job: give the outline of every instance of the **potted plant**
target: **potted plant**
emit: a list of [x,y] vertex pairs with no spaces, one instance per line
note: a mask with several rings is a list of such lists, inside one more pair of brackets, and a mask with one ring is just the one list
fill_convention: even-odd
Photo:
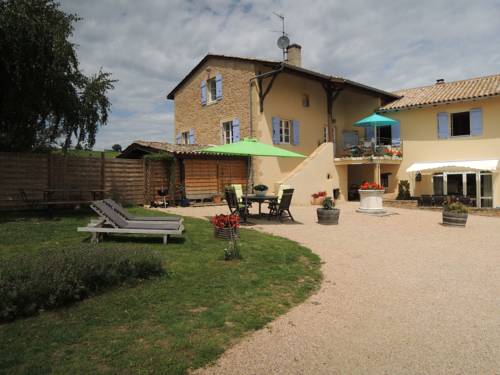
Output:
[[338,224],[338,222],[340,211],[339,209],[335,208],[335,201],[330,197],[325,197],[322,203],[323,208],[317,208],[318,223],[331,225],[332,224]]
[[358,212],[369,213],[384,213],[385,211],[383,208],[383,195],[385,192],[385,188],[377,183],[371,182],[364,182],[359,188],[358,192],[360,197],[360,206],[357,210]]
[[210,220],[214,227],[214,236],[221,239],[232,240],[238,237],[238,229],[240,225],[239,216],[235,214],[226,215],[220,214],[212,217]]
[[321,191],[323,192],[318,192],[311,195],[312,198],[311,203],[313,205],[322,205],[323,201],[327,195],[325,191]]
[[256,196],[265,196],[268,190],[268,188],[266,185],[262,184],[258,184],[253,187],[254,193],[255,191]]
[[465,227],[467,222],[468,214],[468,207],[460,202],[448,202],[443,205],[443,209],[442,214],[443,225]]

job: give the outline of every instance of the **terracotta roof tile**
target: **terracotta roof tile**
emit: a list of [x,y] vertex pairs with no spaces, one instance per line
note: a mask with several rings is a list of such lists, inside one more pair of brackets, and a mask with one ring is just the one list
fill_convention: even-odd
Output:
[[500,95],[500,74],[444,83],[439,83],[429,86],[406,89],[396,91],[395,94],[399,95],[402,97],[386,105],[380,109],[382,112],[423,106],[461,101]]

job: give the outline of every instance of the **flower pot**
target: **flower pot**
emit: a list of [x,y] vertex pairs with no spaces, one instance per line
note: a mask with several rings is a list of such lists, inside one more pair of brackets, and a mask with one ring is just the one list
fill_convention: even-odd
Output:
[[237,228],[227,227],[220,228],[214,227],[214,237],[222,239],[229,240],[233,238],[238,238],[238,230]]
[[318,224],[334,225],[338,224],[339,217],[340,213],[340,210],[336,208],[331,209],[319,208],[317,210]]
[[267,191],[267,190],[260,191],[256,190],[255,191],[255,195],[259,197],[264,197],[266,195]]
[[467,212],[463,213],[461,212],[457,212],[444,209],[443,212],[442,218],[443,222],[443,225],[452,226],[465,227],[467,222],[468,214]]
[[360,202],[360,206],[357,210],[358,212],[367,213],[378,214],[386,212],[383,207],[383,195],[385,192],[385,190],[365,190],[359,189]]
[[322,205],[325,198],[326,197],[322,196],[317,198],[312,198],[311,201],[311,205]]

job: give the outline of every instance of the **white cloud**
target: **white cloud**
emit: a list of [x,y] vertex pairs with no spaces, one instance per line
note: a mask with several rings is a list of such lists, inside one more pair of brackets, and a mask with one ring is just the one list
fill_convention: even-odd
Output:
[[500,34],[500,3],[496,0],[470,1],[466,0],[418,1],[400,0],[306,1],[244,1],[216,0],[212,1],[152,0],[91,1],[63,0],[62,7],[67,11],[75,12],[84,18],[76,27],[74,40],[79,46],[78,51],[82,68],[88,73],[97,71],[101,66],[119,80],[111,94],[113,113],[108,124],[98,135],[96,147],[100,149],[119,143],[125,146],[135,139],[173,140],[172,104],[168,105],[165,96],[207,52],[280,59],[281,53],[275,44],[281,24],[271,11],[277,11],[286,14],[286,26],[292,40],[302,45],[303,63],[305,67],[325,73],[339,75],[387,90],[430,84],[437,78],[451,80],[500,72],[500,51],[496,43]]

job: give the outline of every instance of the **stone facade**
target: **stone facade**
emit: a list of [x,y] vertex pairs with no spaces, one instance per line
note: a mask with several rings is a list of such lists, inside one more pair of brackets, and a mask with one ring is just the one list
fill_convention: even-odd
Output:
[[[222,144],[222,134],[221,123],[236,118],[240,120],[240,138],[249,137],[249,79],[255,76],[255,68],[253,63],[227,60],[213,58],[208,60],[175,95],[175,135],[195,129],[195,144]],[[222,99],[213,103],[201,104],[201,82],[216,76],[219,73],[222,77]]]

